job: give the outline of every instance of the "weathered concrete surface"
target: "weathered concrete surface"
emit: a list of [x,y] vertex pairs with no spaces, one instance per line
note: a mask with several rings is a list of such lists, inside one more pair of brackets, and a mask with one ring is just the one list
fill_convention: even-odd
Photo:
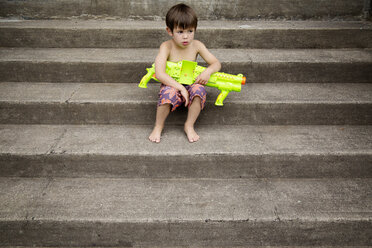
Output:
[[369,245],[371,240],[370,230],[371,226],[372,203],[369,195],[371,191],[371,179],[297,180],[270,180],[176,179],[171,180],[117,179],[34,179],[2,178],[0,190],[1,245],[20,245],[73,246],[78,245],[127,246],[218,245],[236,246],[245,245]]
[[[216,155],[193,155],[194,160],[190,161],[190,156],[180,155],[169,156],[164,154],[154,155],[139,155],[67,154],[28,155],[16,154],[0,154],[0,175],[8,177],[65,177],[74,178],[79,177],[92,178],[207,178],[325,178],[370,178],[371,174],[372,155],[358,154],[330,154],[315,155],[309,154],[305,155],[293,154],[267,154],[259,155],[247,153],[243,155],[220,154]],[[180,131],[179,135],[184,135]]]
[[[189,0],[184,2],[188,4],[195,9],[200,19],[238,19],[261,18],[275,18],[279,17],[292,18],[314,18],[321,17],[330,18],[340,16],[360,16],[363,14],[364,0],[358,0],[351,1],[345,0],[331,1],[333,0],[315,0],[311,1],[303,0],[237,0],[225,0],[209,1]],[[57,2],[50,0],[23,1],[19,0],[7,1],[9,0],[0,0],[0,16],[18,16],[36,19],[63,18],[75,16],[81,16],[82,18],[107,17],[113,16],[113,17],[141,19],[156,19],[163,18],[170,7],[178,3],[180,1],[173,0],[169,1],[133,0],[113,0],[99,1],[81,0],[77,1],[69,0],[61,0]]]
[[0,176],[87,177],[200,178],[221,178],[290,177],[295,178],[372,177],[372,126],[227,126],[197,126],[197,130],[202,139],[197,144],[189,144],[181,126],[166,126],[161,144],[152,144],[147,138],[153,126],[97,126],[93,125],[81,126],[15,125],[0,125]]
[[[368,22],[291,21],[200,21],[195,37],[204,42],[208,48],[363,48],[372,47],[372,24]],[[10,19],[0,19],[0,47],[38,47],[61,48],[158,48],[162,42],[170,38],[165,30],[165,21],[105,21],[90,20],[86,21],[76,20],[39,20],[35,21],[25,20],[14,21]]]
[[[1,132],[2,138],[1,149],[2,153],[21,154],[52,154],[81,153],[109,155],[113,154],[126,155],[147,155],[156,154],[156,150],[163,152],[168,155],[193,155],[225,153],[238,155],[247,153],[258,154],[265,154],[269,153],[280,154],[290,151],[300,154],[311,154],[318,155],[330,153],[345,154],[371,154],[371,126],[246,126],[242,127],[225,125],[219,126],[199,126],[198,129],[205,140],[194,144],[189,145],[181,127],[168,127],[164,134],[164,141],[159,144],[153,144],[146,139],[148,133],[145,131],[151,131],[150,126],[143,126],[89,125],[85,126],[63,125],[1,125]],[[132,142],[123,142],[128,139]],[[39,145],[41,150],[37,152]],[[100,138],[100,142],[95,141]],[[206,148],[205,143],[209,144]]]
[[[212,106],[218,91],[210,90],[208,106],[196,128],[202,139],[197,144],[189,144],[182,129],[184,111],[170,117],[160,144],[152,144],[147,139],[154,120],[157,85],[153,83],[149,90],[138,89],[136,85],[148,66],[153,62],[160,42],[166,38],[162,16],[175,1],[126,0],[90,1],[86,0],[34,1],[0,1],[0,15],[36,18],[73,18],[69,21],[21,21],[13,18],[0,20],[0,46],[28,47],[16,49],[0,48],[0,118],[6,123],[53,123],[59,125],[0,125],[0,242],[0,246],[67,246],[175,247],[232,246],[359,246],[372,244],[372,214],[372,135],[371,115],[372,49],[359,49],[371,47],[371,23],[353,22],[275,22],[228,21],[200,22],[197,34],[223,63],[223,71],[236,74],[245,73],[249,80],[242,93],[231,93],[223,109]],[[186,1],[197,9],[201,19],[299,18],[328,19],[360,18],[363,1],[298,0],[200,1]],[[103,125],[69,126],[61,123],[92,124],[138,124],[134,125]],[[159,22],[134,22],[127,19],[154,19]],[[328,49],[298,49],[294,48],[353,48],[340,50]],[[101,20],[81,21],[80,18],[96,18]],[[59,49],[34,49],[38,46]],[[102,20],[124,18],[117,21]],[[310,124],[326,124],[318,127]]]
[[[337,246],[323,246],[319,245],[321,246],[264,246],[267,248],[351,248],[349,247],[356,248],[370,248],[370,246],[341,246],[343,245]],[[255,246],[250,245],[236,246],[214,246],[212,247],[207,245],[202,247],[209,248],[261,248],[263,247],[259,245]],[[46,247],[28,246],[23,246],[21,247],[28,248],[44,248]],[[183,246],[172,246],[172,248],[181,248],[185,246]],[[162,248],[159,246],[152,246],[152,248]],[[6,246],[2,246],[5,248],[11,248],[13,247]],[[94,247],[88,246],[85,247],[89,248],[93,248]],[[93,246],[96,247],[98,246]]]
[[[158,49],[67,49],[0,48],[0,81],[43,82],[93,82],[128,83],[139,82],[147,67],[153,63]],[[282,82],[321,83],[370,83],[372,79],[372,49],[260,49],[211,49],[211,52],[223,63],[222,71],[234,74],[242,73],[247,76],[247,82],[254,83]]]
[[[370,248],[370,246],[341,246],[343,245],[337,246],[323,246],[320,245],[316,246],[264,246],[267,248],[352,248]],[[213,247],[206,245],[205,248],[262,248],[262,246],[258,245],[254,246],[252,245],[232,246],[213,246]],[[22,248],[46,248],[48,247],[32,246],[22,246]],[[98,246],[84,246],[87,248],[98,248],[96,247]],[[182,248],[185,246],[172,246],[172,248]],[[13,248],[13,246],[3,246],[3,248]],[[161,248],[161,246],[152,246],[152,248]],[[124,248],[124,245],[119,247]],[[104,248],[102,247],[98,247],[99,248]],[[65,248],[67,247],[62,247]]]
[[[135,247],[175,247],[179,246],[184,247],[244,247],[248,244],[250,248],[255,245],[259,247],[276,247],[280,244],[286,247],[300,247],[304,244],[313,247],[335,247],[349,245],[348,247],[359,247],[370,245],[370,237],[367,232],[372,228],[370,222],[362,221],[315,222],[317,223],[301,222],[297,221],[287,222],[268,222],[264,223],[250,222],[228,222],[168,223],[129,223],[73,222],[38,221],[8,222],[1,223],[7,237],[4,243],[29,244],[31,239],[33,244],[40,245],[46,244],[52,246],[57,243],[66,246],[96,246]],[[40,233],[45,233],[39,240]],[[19,234],[20,229],[25,234]],[[14,237],[15,241],[10,239]]]
[[[259,125],[325,125],[349,124],[358,125],[372,125],[372,84],[315,84],[281,83],[275,84],[245,84],[240,93],[231,92],[227,98],[223,107],[213,105],[220,91],[207,87],[208,94],[206,107],[198,120],[198,124]],[[152,80],[146,89],[137,88],[137,84],[117,84],[93,83],[89,84],[79,83],[28,83],[6,82],[0,83],[0,123],[5,124],[117,124],[152,125],[155,119],[156,107],[159,84]],[[180,108],[179,110],[171,114],[167,120],[168,124],[183,124],[186,117],[186,109]]]

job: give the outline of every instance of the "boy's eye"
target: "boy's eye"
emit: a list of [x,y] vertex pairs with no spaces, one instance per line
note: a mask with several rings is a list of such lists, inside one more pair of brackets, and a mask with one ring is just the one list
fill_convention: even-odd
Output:
[[189,33],[193,33],[193,30],[181,30],[176,32],[179,34],[182,34],[186,32]]

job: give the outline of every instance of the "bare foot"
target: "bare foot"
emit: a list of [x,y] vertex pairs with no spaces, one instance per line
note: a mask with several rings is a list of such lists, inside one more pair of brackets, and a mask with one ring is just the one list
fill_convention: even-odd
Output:
[[156,126],[155,126],[152,132],[149,137],[149,140],[152,142],[156,143],[160,143],[161,135],[163,128],[164,127]]
[[198,141],[200,137],[199,136],[195,131],[193,126],[186,126],[185,124],[184,130],[187,136],[190,143],[196,142]]

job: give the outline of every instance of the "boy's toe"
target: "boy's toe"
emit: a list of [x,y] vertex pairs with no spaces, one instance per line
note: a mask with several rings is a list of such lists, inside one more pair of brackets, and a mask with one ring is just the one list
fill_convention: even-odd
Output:
[[160,143],[160,138],[156,137],[155,138],[153,137],[149,137],[149,140],[154,143]]

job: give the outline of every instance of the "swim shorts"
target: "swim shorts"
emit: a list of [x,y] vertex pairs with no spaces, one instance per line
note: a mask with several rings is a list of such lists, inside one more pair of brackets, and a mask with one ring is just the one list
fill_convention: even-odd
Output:
[[[169,104],[173,105],[171,111],[173,111],[178,107],[182,105],[185,101],[185,99],[184,99],[179,91],[172,87],[161,84],[160,90],[159,93],[159,97],[158,106],[165,104]],[[194,98],[194,97],[199,96],[201,99],[201,109],[203,109],[205,105],[206,99],[206,91],[204,86],[200,84],[194,84],[190,85],[185,85],[185,88],[188,90],[189,94],[189,107],[192,102]]]

